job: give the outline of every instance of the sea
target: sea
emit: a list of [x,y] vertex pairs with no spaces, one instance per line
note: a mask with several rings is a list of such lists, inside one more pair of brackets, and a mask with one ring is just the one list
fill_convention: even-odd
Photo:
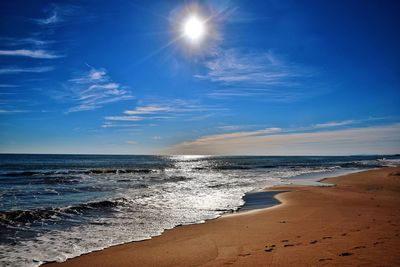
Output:
[[225,213],[235,212],[243,206],[245,193],[256,192],[268,186],[292,183],[315,183],[322,178],[387,166],[400,166],[400,156],[356,156],[336,157],[304,156],[289,157],[261,156],[148,156],[106,155],[46,155],[0,154],[0,266],[38,266],[46,262],[61,261],[86,253],[129,242],[149,239],[179,225],[198,224],[218,217]]

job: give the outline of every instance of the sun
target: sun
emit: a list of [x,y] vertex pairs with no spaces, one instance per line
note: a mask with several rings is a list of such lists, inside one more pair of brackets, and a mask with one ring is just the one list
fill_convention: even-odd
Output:
[[206,27],[205,23],[202,19],[195,15],[190,15],[185,21],[183,25],[183,35],[189,40],[193,42],[198,42],[203,38],[206,33]]

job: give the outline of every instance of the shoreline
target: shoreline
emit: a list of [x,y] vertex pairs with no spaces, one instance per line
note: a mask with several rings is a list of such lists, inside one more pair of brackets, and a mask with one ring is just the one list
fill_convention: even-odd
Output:
[[[333,264],[336,260],[340,260],[336,263],[344,264],[349,261],[354,262],[354,253],[346,251],[336,253],[352,254],[347,256],[343,256],[319,258],[313,261],[302,254],[310,255],[310,250],[303,248],[311,246],[310,242],[325,243],[333,238],[333,233],[326,231],[325,236],[319,241],[315,238],[306,244],[302,227],[292,225],[289,220],[279,220],[277,225],[278,215],[282,213],[289,215],[287,209],[292,210],[291,220],[299,219],[308,232],[314,232],[316,227],[312,227],[301,220],[302,214],[307,212],[310,208],[301,206],[295,195],[302,195],[303,201],[312,204],[321,214],[321,200],[306,201],[321,194],[325,197],[329,196],[339,189],[350,199],[360,197],[359,195],[371,194],[382,195],[375,192],[388,190],[377,189],[372,192],[355,192],[366,186],[349,182],[367,176],[370,180],[374,180],[373,176],[384,176],[389,177],[390,172],[399,173],[400,168],[383,168],[330,178],[322,178],[320,182],[330,181],[338,185],[334,187],[325,187],[321,188],[302,185],[290,185],[276,186],[266,190],[271,191],[287,191],[274,196],[281,203],[271,207],[242,212],[229,213],[212,220],[208,220],[202,224],[185,225],[164,231],[162,235],[151,238],[153,239],[122,244],[99,251],[91,252],[68,260],[62,263],[46,263],[41,266],[87,266],[91,265],[104,266],[170,266],[174,265],[183,266],[199,265],[214,266],[219,266],[227,263],[250,266],[274,259],[273,265],[285,265],[290,263],[280,262],[276,254],[302,247],[302,252],[298,255],[303,255],[299,260],[291,263],[301,265],[325,263]],[[398,221],[399,215],[399,209],[391,207],[387,212]],[[262,243],[259,237],[265,233],[265,245],[255,250],[256,244]],[[394,178],[390,185],[398,190],[399,181]],[[399,255],[391,253],[396,263],[400,263]],[[399,238],[395,237],[393,247],[400,245]],[[400,204],[399,197],[392,196],[395,204]],[[366,247],[358,251],[368,250],[366,245],[359,245],[353,247]],[[290,235],[287,231],[288,226],[291,231],[298,232]],[[238,235],[238,229],[242,238],[238,240],[234,235]],[[349,224],[349,217],[348,220],[340,222],[345,225]],[[338,201],[333,201],[332,205],[338,207]],[[396,231],[397,236],[400,228],[396,223]],[[287,236],[279,241],[278,235]],[[297,239],[298,242],[293,243],[292,239]],[[337,215],[338,211],[329,212]],[[365,224],[365,220],[358,223]],[[231,235],[224,235],[227,231]],[[325,227],[323,223],[319,225]],[[248,230],[256,227],[252,231]],[[221,249],[226,252],[221,253]]]

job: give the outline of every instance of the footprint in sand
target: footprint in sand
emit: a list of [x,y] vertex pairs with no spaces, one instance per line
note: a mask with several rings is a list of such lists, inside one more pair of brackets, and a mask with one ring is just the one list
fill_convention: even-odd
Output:
[[319,262],[334,260],[331,258],[323,258],[318,260],[321,261]]
[[245,253],[247,254],[240,254],[237,256],[246,257],[252,255],[249,253]]
[[317,240],[314,240],[309,242],[310,244],[314,244],[318,242]]
[[326,236],[322,238],[323,240],[327,239],[331,239],[333,237],[327,236]]
[[353,255],[353,253],[345,252],[341,252],[343,253],[338,254],[338,256],[349,256]]
[[280,242],[288,242],[290,240],[283,240]]
[[359,249],[366,248],[366,246],[358,246],[351,249],[354,250]]
[[347,234],[348,233],[344,233],[340,236],[346,236]]
[[294,246],[294,244],[285,244],[284,247],[289,247]]
[[265,246],[265,250],[263,251],[268,252],[269,252],[273,251],[276,246],[274,245],[276,244],[271,244],[273,245],[267,245]]

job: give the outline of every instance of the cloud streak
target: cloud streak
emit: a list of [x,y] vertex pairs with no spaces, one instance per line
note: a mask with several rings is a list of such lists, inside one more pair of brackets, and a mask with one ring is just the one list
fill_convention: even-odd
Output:
[[243,52],[236,49],[219,49],[215,54],[215,56],[205,62],[205,74],[199,74],[194,76],[201,80],[207,80],[219,85],[218,89],[207,94],[211,97],[218,98],[244,97],[257,96],[265,96],[265,99],[274,101],[285,100],[296,100],[312,93],[307,83],[314,75],[310,69],[288,62],[279,57],[271,51],[263,52]]
[[54,67],[52,66],[46,66],[42,67],[37,67],[25,68],[15,67],[11,67],[0,69],[0,74],[7,74],[26,73],[41,73],[48,72],[54,70]]
[[211,155],[216,154],[249,155],[338,155],[361,154],[394,154],[400,152],[400,123],[386,125],[332,130],[328,130],[313,132],[297,132],[273,131],[264,133],[260,130],[251,132],[241,132],[200,137],[194,140],[185,142],[178,144],[171,148],[164,151],[165,154],[200,154]]
[[57,55],[52,52],[44,50],[36,50],[22,49],[19,49],[15,50],[0,50],[0,56],[12,56],[27,57],[41,59],[53,59],[63,57],[62,55]]
[[313,126],[316,128],[326,128],[342,126],[351,125],[357,122],[358,121],[352,120],[346,120],[344,121],[331,122],[316,124]]
[[107,104],[132,99],[134,98],[126,89],[126,87],[115,82],[110,78],[105,69],[97,69],[90,67],[92,68],[88,72],[81,76],[70,80],[71,85],[70,85],[72,97],[78,104],[70,108],[67,113],[93,110],[100,108]]
[[35,19],[36,23],[41,26],[48,27],[53,27],[58,25],[66,20],[66,17],[70,17],[74,15],[78,12],[80,8],[78,6],[68,5],[53,5],[51,8],[46,11],[47,15],[43,18]]
[[121,116],[109,116],[105,117],[105,120],[118,121],[134,121],[157,120],[163,120],[174,119],[180,116],[203,112],[207,111],[225,111],[227,108],[223,108],[204,106],[180,99],[174,99],[163,102],[160,102],[137,106],[135,109],[129,110],[125,110]]
[[1,39],[4,43],[5,44],[9,46],[13,46],[32,45],[37,47],[41,47],[46,46],[54,42],[55,41],[37,39],[35,38],[23,38],[17,39],[19,38],[4,37],[0,37],[0,41]]
[[19,87],[19,85],[9,84],[0,84],[0,88],[12,88]]
[[22,113],[29,112],[25,110],[14,110],[6,109],[8,110],[4,109],[0,109],[0,114],[9,114]]
[[50,25],[55,24],[61,21],[61,20],[56,11],[52,11],[54,12],[49,16],[45,18],[39,19],[36,20],[39,25]]
[[166,106],[148,105],[150,106],[144,106],[138,107],[134,110],[128,110],[124,111],[125,114],[130,115],[134,115],[153,114],[155,113],[170,112],[174,110],[170,107]]
[[263,129],[254,131],[238,132],[221,134],[211,135],[199,138],[192,142],[194,144],[202,144],[210,142],[221,141],[234,139],[247,137],[263,135],[277,133],[281,131],[281,129],[279,128],[265,128],[267,129]]

